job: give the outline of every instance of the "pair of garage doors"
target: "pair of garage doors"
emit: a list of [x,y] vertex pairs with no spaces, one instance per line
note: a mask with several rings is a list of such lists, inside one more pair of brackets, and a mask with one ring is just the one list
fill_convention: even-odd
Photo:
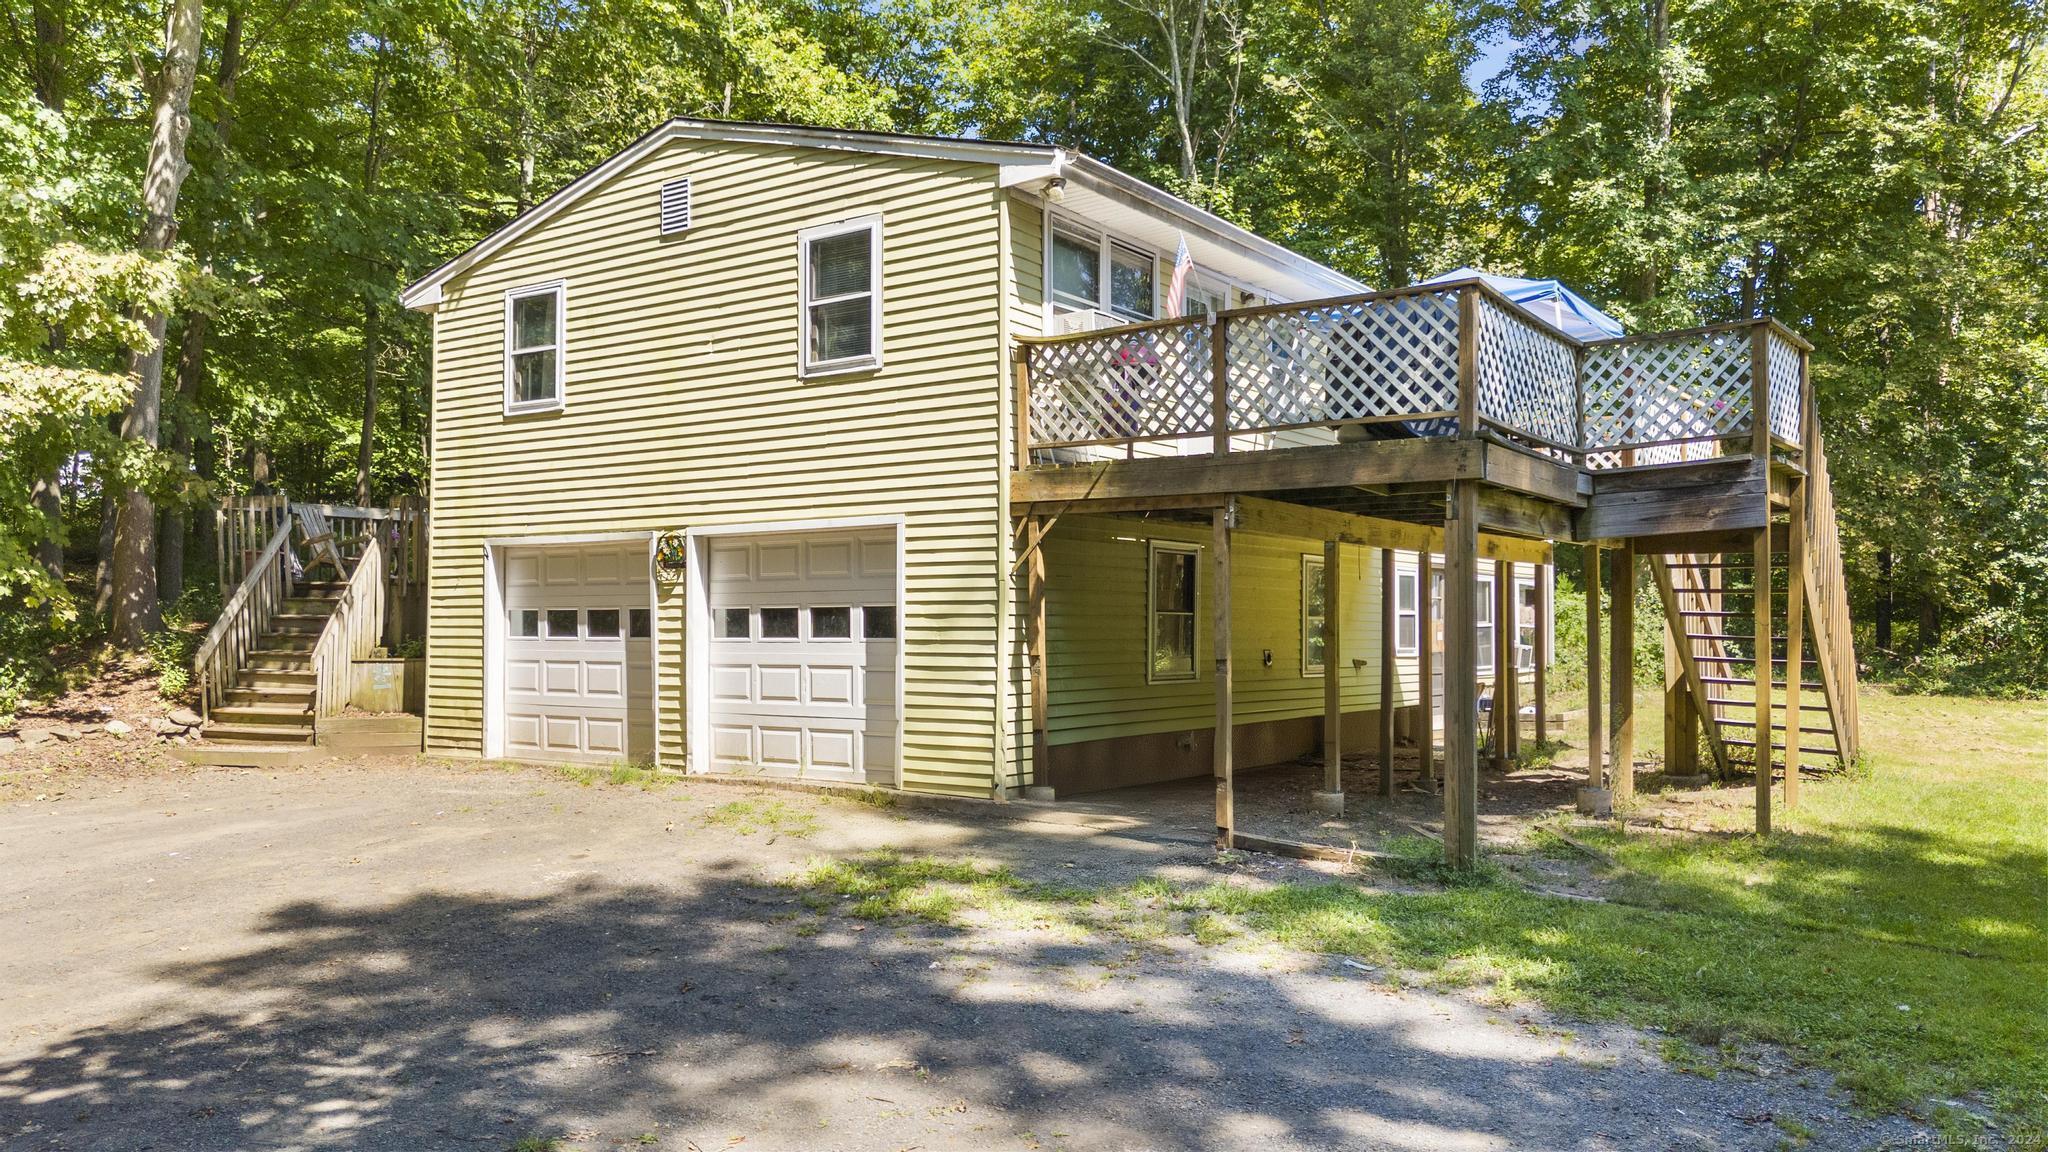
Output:
[[[894,533],[836,533],[709,537],[699,558],[706,564],[707,621],[705,684],[694,700],[707,710],[705,766],[717,771],[888,783],[894,780],[897,724],[898,616]],[[506,562],[505,753],[535,759],[602,761],[651,757],[654,739],[652,620],[646,544],[639,542],[509,549]],[[682,660],[681,645],[661,658]]]

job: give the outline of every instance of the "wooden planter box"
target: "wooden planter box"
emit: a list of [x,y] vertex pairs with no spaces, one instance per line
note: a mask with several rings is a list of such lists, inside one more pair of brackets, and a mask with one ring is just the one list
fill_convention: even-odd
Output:
[[424,710],[425,678],[424,658],[373,658],[351,662],[351,703],[357,709],[369,712],[403,712],[421,716]]

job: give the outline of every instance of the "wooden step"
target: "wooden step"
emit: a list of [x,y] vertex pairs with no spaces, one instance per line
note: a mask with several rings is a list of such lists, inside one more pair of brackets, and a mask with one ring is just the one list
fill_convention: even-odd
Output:
[[[1696,655],[1692,658],[1698,662],[1707,662],[1737,664],[1754,664],[1753,657],[1744,656],[1730,656]],[[1781,666],[1787,663],[1787,658],[1774,656],[1771,660],[1771,664]],[[1802,666],[1815,666],[1819,661],[1812,659],[1801,659]],[[1724,639],[1742,639],[1742,637],[1730,635]]]
[[231,741],[219,743],[197,743],[171,748],[172,755],[183,762],[201,765],[264,768],[280,768],[300,766],[325,758],[328,754],[307,743],[283,744]]
[[210,715],[226,725],[241,726],[312,727],[314,717],[310,692],[302,701],[285,704],[255,703],[238,703],[214,707]]
[[332,615],[339,602],[339,596],[329,597],[313,597],[291,596],[283,601],[280,610],[285,613],[293,613],[316,614],[324,617]]
[[319,638],[317,633],[305,634],[281,633],[270,632],[259,636],[257,646],[252,652],[271,653],[286,652],[309,653],[316,647]]
[[1753,616],[1752,612],[1729,610],[1680,609],[1679,615],[1690,617],[1741,618]]
[[[1714,676],[1700,676],[1701,682],[1708,684],[1735,685],[1752,685],[1755,681],[1751,678],[1722,677]],[[1811,690],[1818,691],[1823,689],[1823,685],[1816,683],[1812,683],[1801,681],[1802,690]],[[1774,681],[1771,686],[1776,689],[1784,689],[1787,685],[1782,681]]]
[[[1731,747],[1755,749],[1755,743],[1753,739],[1722,737],[1720,742]],[[1840,753],[1833,747],[1822,748],[1818,747],[1810,748],[1802,745],[1801,754],[1811,753],[1815,755],[1840,757]],[[1771,746],[1774,751],[1783,751],[1783,745],[1774,740]]]
[[310,651],[276,650],[258,649],[250,652],[244,663],[244,671],[274,671],[314,676],[310,669]]
[[252,665],[243,667],[237,677],[237,687],[303,689],[310,690],[316,686],[318,676],[308,667],[304,667],[305,661],[301,660],[297,663],[303,667],[288,668],[257,667]]
[[[1725,726],[1755,728],[1754,719],[1747,720],[1735,717],[1714,717],[1713,722]],[[1833,727],[1801,725],[1801,734],[1820,734],[1833,735]],[[1770,727],[1774,731],[1782,732],[1786,730],[1785,724],[1773,722]]]
[[265,705],[311,710],[317,686],[310,683],[289,686],[250,684],[244,682],[226,693],[226,706]]
[[267,634],[306,635],[316,636],[322,631],[333,614],[329,613],[294,613],[280,612],[272,616]]
[[275,724],[244,724],[224,723],[210,724],[200,732],[206,742],[228,743],[297,744],[311,745],[316,737],[309,717],[303,729]]
[[[1753,709],[1755,705],[1754,700],[1727,698],[1710,696],[1706,699],[1710,705],[1715,705]],[[1819,702],[1811,701],[1803,697],[1801,703],[1801,712],[1828,712],[1828,707],[1824,701]],[[1779,711],[1783,710],[1783,702],[1774,702],[1773,707]]]

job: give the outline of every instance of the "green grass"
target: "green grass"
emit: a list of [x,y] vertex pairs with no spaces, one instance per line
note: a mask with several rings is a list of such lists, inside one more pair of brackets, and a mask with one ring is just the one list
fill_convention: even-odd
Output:
[[814,834],[819,828],[817,817],[809,811],[775,799],[733,801],[714,807],[705,814],[704,821],[712,826],[726,828],[744,836],[765,832],[801,838]]
[[[1566,901],[1526,891],[1497,876],[1415,892],[1372,892],[1351,883],[1182,885],[1154,878],[1100,891],[1035,886],[1004,870],[884,854],[816,865],[791,883],[853,899],[853,914],[955,923],[996,910],[1007,921],[1063,922],[1135,940],[1176,932],[1207,942],[1257,941],[1406,968],[1434,985],[1473,986],[1500,1000],[1529,999],[1586,1019],[1616,1018],[1665,1030],[1688,1065],[1706,1075],[1743,1042],[1773,1042],[1834,1073],[1869,1106],[1906,1107],[1937,1097],[1979,1096],[2031,1139],[2048,1132],[2048,705],[1895,696],[1873,692],[1864,696],[1865,760],[1857,772],[1807,784],[1798,809],[1781,810],[1777,833],[1764,843],[1747,836],[1681,837],[1608,831],[1579,837],[1605,855],[1614,902]],[[1408,879],[1437,879],[1419,847],[1396,853],[1391,868]],[[1732,831],[1747,809],[1726,812]]]

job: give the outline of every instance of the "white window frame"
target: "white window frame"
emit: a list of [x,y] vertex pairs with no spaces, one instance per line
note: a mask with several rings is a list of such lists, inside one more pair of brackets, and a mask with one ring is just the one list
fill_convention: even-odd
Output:
[[[564,278],[512,288],[506,291],[504,303],[503,374],[503,410],[506,417],[562,410],[566,405],[566,308],[567,282]],[[514,306],[516,301],[549,294],[555,297],[555,338],[553,344],[522,348],[515,348]],[[549,400],[518,402],[514,400],[514,354],[550,350],[554,352],[554,396]]]
[[[806,379],[847,373],[879,370],[883,364],[883,217],[878,213],[801,229],[798,234],[797,267],[799,282],[799,376]],[[872,342],[869,354],[819,362],[812,358],[810,313],[813,305],[855,298],[851,293],[814,302],[811,297],[810,251],[813,243],[863,231],[868,233],[870,240],[870,319]]]
[[[1395,655],[1412,657],[1418,655],[1420,638],[1420,619],[1419,606],[1420,572],[1415,568],[1397,569],[1395,577]],[[1414,633],[1414,639],[1403,643],[1404,624]],[[1408,606],[1402,607],[1404,587]]]
[[[1325,560],[1321,554],[1302,553],[1301,558],[1300,607],[1301,629],[1301,665],[1303,678],[1319,678],[1326,674],[1327,662],[1312,662],[1310,658],[1311,641],[1321,626],[1309,612],[1310,592],[1315,579],[1326,577]],[[1325,582],[1324,600],[1325,622],[1332,607],[1331,590]]]
[[1478,591],[1475,618],[1475,641],[1478,650],[1477,671],[1481,673],[1492,673],[1495,669],[1497,636],[1492,633],[1498,625],[1496,619],[1496,574],[1488,573],[1475,576]]
[[[1161,278],[1162,256],[1159,250],[1150,245],[1110,231],[1073,215],[1047,209],[1042,234],[1043,293],[1050,320],[1057,310],[1084,311],[1083,307],[1056,295],[1053,280],[1053,239],[1056,231],[1064,230],[1076,239],[1091,238],[1096,248],[1098,297],[1088,309],[1125,323],[1143,323],[1162,318],[1165,286]],[[1136,254],[1152,258],[1152,288],[1151,317],[1139,320],[1121,316],[1112,307],[1112,249],[1119,244]]]
[[[1200,545],[1175,541],[1148,540],[1145,570],[1146,642],[1143,658],[1147,683],[1184,683],[1200,679],[1199,627],[1200,615]],[[1153,656],[1158,649],[1157,628],[1159,613],[1156,602],[1156,568],[1160,554],[1185,555],[1195,557],[1192,572],[1193,605],[1190,614],[1190,664],[1188,674],[1161,675],[1157,670]]]
[[[1513,623],[1512,654],[1517,673],[1528,673],[1534,670],[1537,643],[1544,625],[1539,613],[1541,603],[1536,594],[1538,583],[1537,578],[1519,576],[1514,580],[1512,600],[1515,618]],[[1523,645],[1520,618],[1523,606],[1523,594],[1526,589],[1529,595],[1529,607],[1532,620],[1530,643]]]

